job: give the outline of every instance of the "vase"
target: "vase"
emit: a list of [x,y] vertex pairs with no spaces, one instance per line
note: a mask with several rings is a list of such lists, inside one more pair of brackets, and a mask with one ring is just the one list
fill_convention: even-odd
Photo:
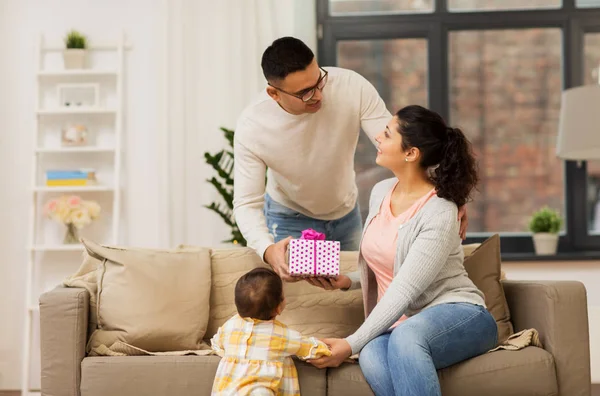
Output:
[[84,49],[67,49],[63,51],[64,65],[66,69],[81,69],[85,68],[87,51]]
[[556,254],[559,236],[558,234],[550,233],[533,233],[533,239],[535,251],[537,255],[554,255]]
[[67,229],[63,242],[65,244],[75,244],[79,243],[79,239],[78,232],[77,228],[72,224],[67,224]]

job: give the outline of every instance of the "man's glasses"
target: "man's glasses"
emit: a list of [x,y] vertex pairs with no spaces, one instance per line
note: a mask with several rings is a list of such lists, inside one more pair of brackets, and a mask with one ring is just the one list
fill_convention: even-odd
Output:
[[313,97],[317,89],[320,91],[324,88],[327,82],[328,76],[328,72],[321,68],[319,69],[324,73],[320,77],[315,86],[306,89],[300,94],[296,94],[287,92],[269,83],[267,84],[277,90],[306,102],[310,101]]

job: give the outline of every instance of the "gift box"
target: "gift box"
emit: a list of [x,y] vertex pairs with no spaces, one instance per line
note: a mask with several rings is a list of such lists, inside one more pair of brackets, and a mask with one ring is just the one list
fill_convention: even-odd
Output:
[[340,241],[327,241],[324,234],[309,229],[303,231],[301,239],[291,239],[289,246],[289,257],[288,259],[290,275],[295,276],[316,276],[331,277],[339,275],[340,263]]

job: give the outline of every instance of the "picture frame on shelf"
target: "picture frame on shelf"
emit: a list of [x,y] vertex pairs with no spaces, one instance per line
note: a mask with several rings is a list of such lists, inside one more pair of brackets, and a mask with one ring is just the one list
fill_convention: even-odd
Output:
[[61,135],[61,147],[68,147],[87,146],[89,143],[88,134],[88,130],[87,126],[81,123],[68,123],[62,128]]
[[58,102],[60,108],[100,108],[99,99],[99,94],[100,88],[98,83],[65,83],[56,85]]

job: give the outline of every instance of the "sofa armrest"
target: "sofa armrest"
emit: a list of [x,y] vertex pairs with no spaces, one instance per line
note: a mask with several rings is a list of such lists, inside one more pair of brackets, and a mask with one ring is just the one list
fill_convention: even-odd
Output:
[[82,288],[72,288],[58,287],[40,296],[40,332],[41,354],[41,385],[42,395],[55,396],[80,396],[81,362],[85,356],[89,308],[89,294],[87,290]]
[[589,396],[591,392],[591,380],[589,334],[586,289],[581,282],[571,281],[513,281],[509,280],[503,282],[505,292],[513,324],[516,332],[529,328],[534,328],[539,331],[541,341],[545,349],[553,355],[556,369],[559,395],[572,396]]

